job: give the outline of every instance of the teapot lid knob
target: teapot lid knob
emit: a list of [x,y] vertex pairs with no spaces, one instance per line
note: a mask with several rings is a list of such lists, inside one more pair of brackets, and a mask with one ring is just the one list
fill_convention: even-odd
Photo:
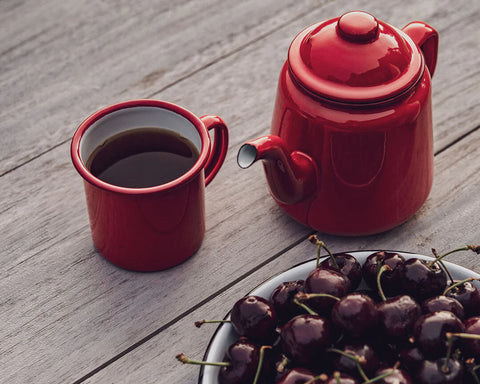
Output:
[[357,43],[366,43],[375,40],[378,36],[378,22],[374,16],[366,12],[360,11],[352,11],[354,12],[349,12],[340,17],[337,24],[337,33],[345,40]]

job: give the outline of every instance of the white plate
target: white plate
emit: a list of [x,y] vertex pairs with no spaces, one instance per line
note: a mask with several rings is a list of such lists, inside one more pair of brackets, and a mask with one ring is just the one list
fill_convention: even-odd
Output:
[[[254,295],[263,297],[269,299],[271,294],[275,288],[283,282],[302,279],[305,279],[308,275],[316,266],[316,259],[313,259],[297,265],[280,274],[275,275],[251,291],[248,295]],[[206,351],[204,358],[205,361],[215,362],[222,361],[226,350],[238,337],[229,323],[226,323],[219,326],[211,339]],[[198,384],[219,384],[218,379],[218,367],[208,366],[201,366]],[[454,279],[462,280],[471,277],[480,278],[480,275],[463,267],[448,262],[444,262],[448,269]],[[369,255],[378,251],[356,251],[354,252],[346,252],[357,258],[361,265]],[[397,253],[407,258],[417,257],[423,259],[432,259],[434,258],[416,254],[396,251],[387,251]],[[365,288],[363,281],[359,289]],[[229,318],[228,314],[225,318]]]

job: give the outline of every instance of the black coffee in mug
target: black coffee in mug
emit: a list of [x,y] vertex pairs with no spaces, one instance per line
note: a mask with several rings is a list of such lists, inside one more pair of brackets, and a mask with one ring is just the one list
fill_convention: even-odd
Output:
[[119,133],[109,138],[94,150],[86,162],[86,166],[94,176],[110,184],[131,188],[142,188],[151,187],[167,183],[176,179],[184,174],[193,167],[199,156],[199,152],[193,143],[178,133],[162,128],[136,128]]

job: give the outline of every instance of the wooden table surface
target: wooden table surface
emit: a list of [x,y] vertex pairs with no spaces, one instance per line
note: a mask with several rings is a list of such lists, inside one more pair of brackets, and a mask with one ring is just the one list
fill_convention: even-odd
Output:
[[[281,0],[205,1],[165,0],[135,2],[128,0],[1,0],[0,5],[0,293],[0,383],[197,383],[199,367],[182,365],[174,359],[179,351],[201,359],[215,327],[196,329],[192,322],[204,318],[221,318],[227,313],[234,301],[267,278],[315,255],[314,247],[305,240],[314,231],[299,225],[282,212],[269,195],[260,164],[244,171],[236,165],[236,154],[243,141],[268,133],[279,72],[292,38],[306,26],[359,8],[370,12],[382,20],[399,27],[417,19],[432,25],[440,34],[439,61],[433,81],[433,102],[435,174],[433,190],[421,210],[406,223],[386,233],[373,236],[348,238],[319,234],[333,251],[391,249],[429,254],[432,246],[443,252],[459,245],[480,243],[480,24],[480,2],[473,0],[455,2],[439,0],[389,2],[382,0]],[[180,104],[198,115],[217,113],[227,122],[230,132],[229,152],[223,167],[206,191],[207,233],[201,249],[185,263],[158,273],[135,273],[116,268],[94,250],[90,235],[82,179],[73,168],[69,154],[70,139],[78,124],[95,110],[116,102],[139,98],[160,99]],[[480,260],[471,253],[454,254],[450,260],[480,273]]]

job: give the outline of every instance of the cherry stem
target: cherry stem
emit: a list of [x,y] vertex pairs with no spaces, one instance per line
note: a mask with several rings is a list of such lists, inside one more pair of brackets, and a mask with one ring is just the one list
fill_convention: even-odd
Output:
[[455,282],[454,281],[453,277],[443,261],[443,260],[438,259],[441,257],[438,254],[438,253],[435,248],[432,248],[432,252],[437,260],[438,260],[441,265],[446,273],[447,273],[449,280],[450,278],[451,283]]
[[476,375],[476,371],[479,367],[480,369],[480,365],[477,365],[473,367],[470,371],[470,372],[474,379],[477,384],[480,384],[480,380],[477,374]]
[[460,360],[462,355],[461,351],[459,350],[461,349],[454,349],[456,350],[452,353],[453,359],[458,360]]
[[376,382],[385,378],[389,376],[394,372],[396,368],[394,368],[390,370],[389,371],[382,374],[376,377],[366,381],[361,384],[370,384]]
[[294,297],[293,302],[303,308],[308,314],[313,315],[317,315],[318,317],[318,313],[317,313],[310,308],[306,305],[305,304],[300,302],[296,297],[295,299]]
[[480,254],[480,246],[478,245],[466,245],[466,246],[454,249],[440,256],[439,256],[434,260],[429,263],[430,266],[432,266],[436,263],[443,259],[446,256],[459,251],[464,251],[471,250],[478,254]]
[[231,323],[231,321],[229,320],[200,320],[202,321],[197,321],[194,323],[195,327],[200,328],[203,324],[218,323]]
[[270,349],[273,347],[266,345],[261,347],[260,348],[259,355],[259,359],[255,376],[252,384],[257,384],[258,379],[259,379],[263,363],[264,359],[265,351],[266,349]]
[[337,384],[341,384],[341,381],[340,372],[336,371],[335,373],[334,371],[334,376],[336,383]]
[[453,284],[445,289],[443,293],[443,297],[444,296],[451,290],[452,290],[457,287],[465,283],[473,281],[478,279],[470,277],[470,278],[465,279],[454,284]]
[[181,353],[177,355],[176,354],[176,359],[182,363],[185,364],[201,365],[205,365],[223,367],[227,367],[231,365],[231,363],[227,362],[213,362],[203,361],[193,360],[187,357],[182,353]]
[[446,333],[447,340],[450,337],[457,337],[465,339],[480,340],[480,335],[476,334],[466,333]]
[[334,352],[351,359],[355,362],[360,375],[365,382],[368,382],[369,380],[361,366],[361,363],[362,359],[356,354],[352,352],[347,352],[334,348],[330,348],[326,351]]
[[447,346],[447,353],[445,361],[441,368],[441,371],[446,374],[449,373],[449,369],[448,364],[450,359],[451,359],[453,343],[453,334],[448,332],[446,334],[448,348]]
[[386,301],[387,301],[386,297],[383,291],[381,284],[381,276],[385,271],[389,271],[393,270],[387,265],[383,265],[380,269],[377,274],[377,285],[379,294],[384,303]]
[[304,384],[313,384],[317,381],[315,380],[319,380],[323,382],[327,380],[328,380],[328,376],[325,374],[321,374],[305,382]]
[[326,245],[326,244],[322,242],[322,247],[327,251],[329,255],[332,260],[333,266],[339,269],[340,269],[335,257],[334,256],[333,254]]
[[321,245],[319,239],[315,236],[317,235],[310,235],[308,239],[310,242],[316,245],[316,254],[317,252],[316,259],[316,268],[320,267],[319,266],[320,261]]
[[318,298],[323,297],[332,299],[338,301],[340,301],[340,298],[337,297],[326,293],[308,293],[298,292],[295,296],[296,299],[300,301],[303,301],[308,300],[312,298]]
[[290,359],[284,355],[281,361],[276,368],[277,373],[282,374],[283,374],[284,371],[286,366],[290,361]]
[[[448,367],[447,365],[447,370],[444,370],[450,356],[453,342],[453,338],[456,337],[465,339],[480,340],[480,335],[476,334],[464,333],[453,333],[447,332],[445,335],[447,339],[448,345],[448,349],[446,362],[445,363],[442,367],[442,371],[444,372],[448,372]],[[471,371],[471,373],[477,383],[480,384],[480,381],[478,377],[474,371],[480,367],[480,365],[476,365]]]
[[322,240],[321,242],[316,235],[310,235],[308,239],[311,243],[315,244],[317,248],[317,256],[316,267],[318,268],[320,261],[320,254],[321,248],[325,249],[328,253],[330,257],[335,268],[339,269],[339,267],[337,262],[334,256],[327,246],[325,244]]
[[318,317],[318,313],[314,311],[309,307],[302,302],[312,298],[316,298],[323,297],[333,299],[337,301],[341,300],[337,297],[329,294],[323,293],[312,293],[308,294],[303,292],[298,292],[295,296],[293,302],[300,306],[304,309],[311,315],[317,315]]

